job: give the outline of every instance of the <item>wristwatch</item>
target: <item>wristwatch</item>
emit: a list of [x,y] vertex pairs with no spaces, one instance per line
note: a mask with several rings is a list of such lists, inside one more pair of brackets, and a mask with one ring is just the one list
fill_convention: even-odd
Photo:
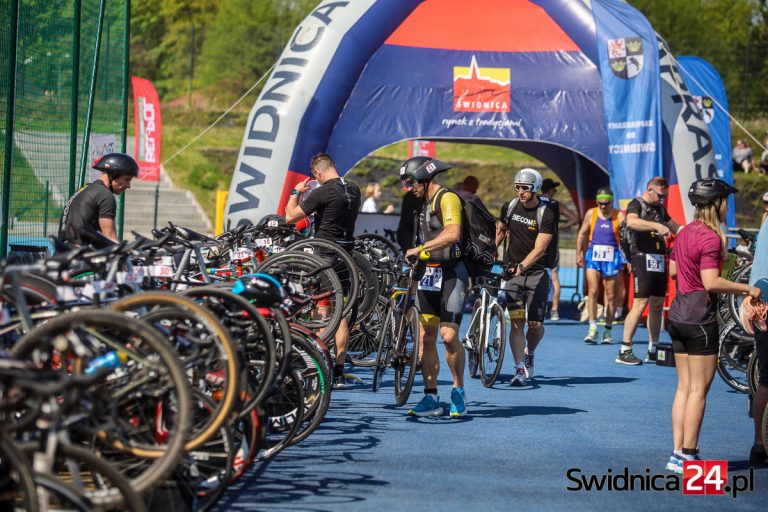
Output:
[[292,189],[289,195],[293,195],[300,196],[302,192],[296,189]]

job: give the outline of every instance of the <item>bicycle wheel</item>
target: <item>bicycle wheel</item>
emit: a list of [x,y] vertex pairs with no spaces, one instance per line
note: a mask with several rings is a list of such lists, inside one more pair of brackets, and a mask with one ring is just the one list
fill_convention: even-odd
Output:
[[350,314],[359,294],[359,275],[353,256],[339,245],[331,241],[317,238],[298,240],[288,246],[288,251],[308,253],[319,257],[331,265],[344,288],[344,307],[342,316],[346,317]]
[[417,369],[420,350],[420,333],[419,313],[417,308],[411,306],[406,313],[404,324],[400,331],[400,337],[396,345],[395,356],[393,364],[395,373],[395,393],[397,406],[402,406],[408,401]]
[[377,392],[380,388],[383,378],[383,376],[390,364],[391,357],[391,351],[396,333],[396,327],[397,323],[396,319],[397,315],[395,311],[396,304],[393,298],[388,302],[384,322],[380,330],[378,340],[378,345],[372,383],[372,388],[373,392]]
[[480,354],[479,361],[481,381],[485,387],[492,387],[498,377],[502,367],[506,344],[506,324],[504,316],[503,308],[497,304],[493,304],[490,313],[490,317],[486,326],[484,335],[480,341]]
[[50,510],[90,512],[94,512],[94,504],[77,489],[69,485],[52,475],[46,473],[34,472],[32,477],[37,488],[38,504],[43,510]]
[[767,452],[768,450],[768,406],[766,408],[763,415],[762,427],[763,445]]
[[[13,348],[12,355],[49,370],[79,373],[86,371],[90,362],[101,356],[113,353],[121,354],[126,360],[105,374],[97,390],[88,399],[95,404],[89,414],[91,424],[95,425],[89,431],[104,447],[121,456],[141,459],[140,467],[128,476],[133,486],[139,494],[159,483],[175,466],[182,454],[186,438],[191,426],[191,404],[190,391],[180,362],[169,346],[153,328],[117,312],[106,310],[81,310],[54,318],[30,331]],[[158,413],[164,424],[162,439],[156,437]]]
[[341,320],[344,309],[344,302],[341,282],[327,261],[311,254],[296,251],[282,253],[269,258],[259,267],[259,271],[272,275],[288,288],[292,302],[304,305],[290,320],[315,331],[325,344],[332,342]]
[[748,386],[750,395],[754,396],[757,390],[759,383],[759,368],[757,362],[757,352],[755,351],[751,354],[747,368]]
[[744,364],[743,370],[738,366],[731,364],[733,360],[733,355],[727,354],[730,345],[726,342],[730,332],[735,327],[735,323],[731,322],[720,332],[720,349],[716,368],[718,373],[728,386],[737,391],[743,393],[748,393],[748,386],[746,373],[746,361]]
[[478,375],[480,359],[480,345],[484,336],[481,330],[480,323],[480,318],[475,316],[482,305],[482,301],[479,297],[474,304],[472,314],[473,323],[467,333],[467,340],[470,342],[471,348],[467,348],[467,360],[469,376],[475,379]]
[[356,266],[359,282],[359,288],[356,307],[356,318],[350,319],[350,324],[366,321],[372,312],[376,304],[379,293],[379,283],[375,272],[370,262],[361,254],[353,251],[352,256]]
[[38,508],[35,485],[31,469],[25,457],[9,438],[4,435],[0,435],[0,509],[14,512],[19,511],[37,512]]
[[220,383],[223,388],[222,396],[218,402],[217,414],[211,417],[209,424],[202,429],[195,432],[195,436],[190,438],[184,447],[188,451],[196,449],[217,432],[219,428],[227,419],[236,404],[238,388],[238,357],[229,333],[214,316],[211,312],[190,298],[166,292],[146,292],[126,297],[112,304],[111,310],[144,314],[156,308],[175,308],[191,312],[198,322],[194,324],[195,330],[205,337],[205,342],[216,347],[207,374],[200,376],[206,378],[219,372],[224,381]]
[[57,478],[77,489],[96,506],[103,510],[127,510],[138,512],[145,510],[144,502],[136,492],[129,481],[117,468],[88,449],[70,444],[61,443],[56,447],[55,464],[54,468]]
[[347,349],[347,358],[353,366],[370,367],[375,366],[379,334],[384,324],[384,317],[386,310],[387,300],[382,297],[377,297],[377,301],[372,313],[366,321],[357,323],[350,331]]
[[257,453],[255,460],[260,461],[270,459],[289,445],[291,440],[298,430],[303,419],[304,390],[300,372],[292,369],[286,376],[275,391],[265,400],[266,432],[262,443],[264,450]]

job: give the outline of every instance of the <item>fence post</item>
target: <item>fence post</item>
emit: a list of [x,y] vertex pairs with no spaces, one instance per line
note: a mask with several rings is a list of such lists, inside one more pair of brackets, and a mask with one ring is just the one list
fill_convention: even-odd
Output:
[[[126,153],[127,124],[127,114],[129,73],[130,35],[130,21],[131,11],[130,6],[131,0],[125,0],[125,28],[124,41],[123,64],[123,86],[121,102],[122,106],[121,135],[121,152]],[[125,193],[120,196],[117,224],[117,231],[118,239],[122,240],[123,236],[125,205]]]
[[73,195],[76,187],[76,174],[78,122],[79,96],[80,45],[81,23],[81,0],[75,0],[74,4],[73,21],[72,73],[72,89],[71,106],[70,129],[70,152],[68,193],[69,197]]
[[10,29],[8,65],[7,74],[9,85],[7,97],[7,109],[5,127],[5,141],[3,171],[2,212],[0,212],[0,257],[4,258],[7,254],[10,216],[11,188],[11,170],[14,144],[13,143],[13,134],[15,107],[16,61],[19,4],[20,0],[16,0],[10,15]]
[[90,79],[88,99],[88,105],[83,136],[83,141],[78,183],[78,188],[85,184],[85,172],[87,168],[89,141],[89,137],[91,129],[93,110],[93,106],[95,98],[95,85],[98,72],[98,63],[100,54],[102,33],[103,29],[106,0],[100,0],[97,28],[95,39],[94,59]]
[[49,209],[50,182],[51,181],[46,180],[45,184],[44,207],[43,237],[47,239],[47,232]]

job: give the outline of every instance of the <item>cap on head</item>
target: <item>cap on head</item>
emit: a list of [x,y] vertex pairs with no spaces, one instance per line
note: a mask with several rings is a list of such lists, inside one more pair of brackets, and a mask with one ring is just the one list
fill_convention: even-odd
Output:
[[561,183],[553,180],[549,178],[547,178],[543,180],[541,187],[541,191],[543,192],[547,192],[561,185]]
[[425,183],[430,181],[438,174],[452,168],[452,166],[433,158],[422,156],[416,156],[407,160],[401,165],[399,174],[401,180],[411,177],[420,183]]
[[517,185],[519,184],[524,185],[531,185],[533,193],[538,192],[542,189],[542,177],[540,173],[534,169],[528,168],[524,168],[517,172],[514,179],[514,184]]
[[121,153],[110,153],[104,155],[94,162],[92,168],[107,173],[112,180],[122,175],[130,175],[137,178],[139,174],[139,167],[135,160],[129,155]]

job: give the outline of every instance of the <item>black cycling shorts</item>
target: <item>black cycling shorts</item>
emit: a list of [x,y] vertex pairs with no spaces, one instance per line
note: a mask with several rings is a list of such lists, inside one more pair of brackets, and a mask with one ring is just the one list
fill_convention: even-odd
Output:
[[434,325],[438,323],[448,323],[461,324],[465,304],[469,278],[467,269],[463,262],[441,264],[442,278],[441,291],[418,289],[417,302],[422,322],[428,325]]
[[680,324],[670,320],[668,327],[668,331],[672,340],[673,350],[675,354],[683,354],[701,356],[717,355],[719,351],[719,331],[717,322],[701,325]]
[[756,328],[753,324],[755,334],[756,352],[757,362],[759,374],[759,384],[768,386],[768,331],[762,331]]
[[543,322],[547,313],[551,283],[550,273],[546,270],[530,271],[521,276],[511,277],[506,281],[502,288],[506,293],[506,303],[510,313],[510,318],[515,319],[515,311],[520,311],[514,305],[524,306],[527,313],[527,321]]
[[667,290],[667,277],[666,264],[664,255],[644,254],[638,254],[631,257],[632,270],[634,278],[634,297],[638,298],[659,297],[665,297]]

